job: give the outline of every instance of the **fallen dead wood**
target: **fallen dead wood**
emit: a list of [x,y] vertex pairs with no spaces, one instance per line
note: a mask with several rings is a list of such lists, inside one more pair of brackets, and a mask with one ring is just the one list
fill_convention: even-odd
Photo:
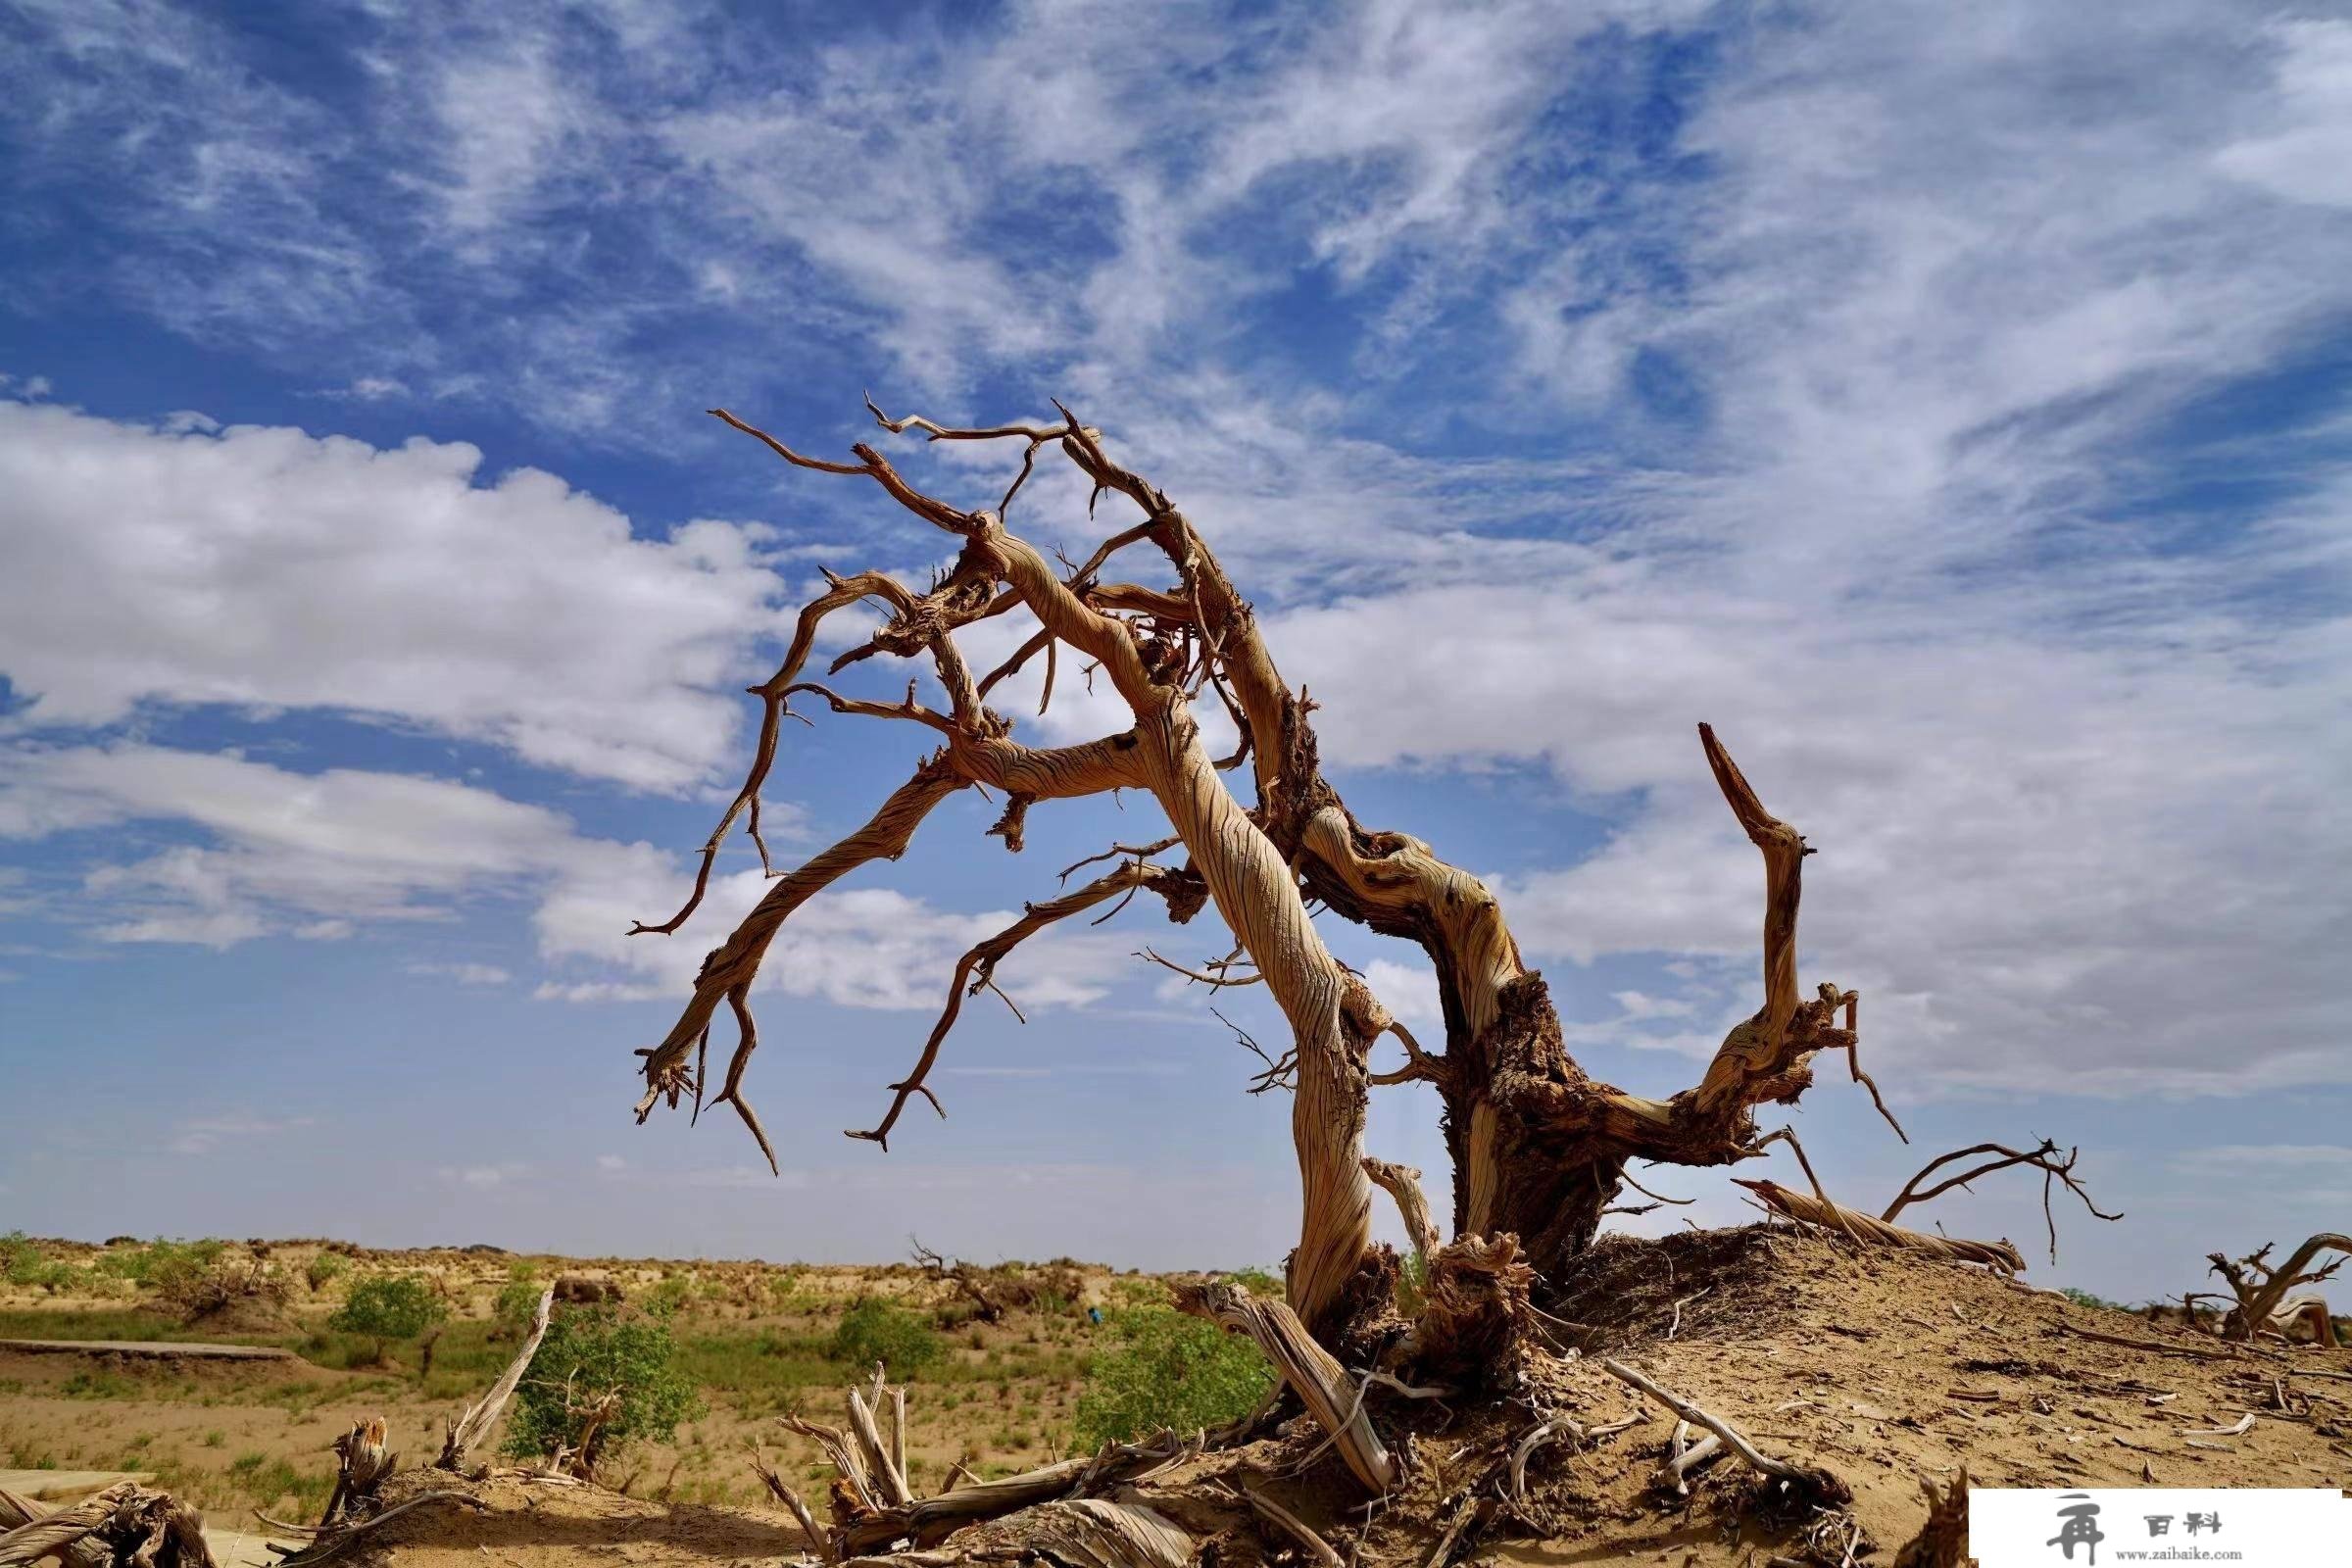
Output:
[[297,1568],[328,1560],[382,1524],[435,1501],[451,1501],[479,1510],[487,1506],[469,1494],[452,1489],[416,1494],[362,1521],[327,1527],[308,1527],[272,1519],[257,1510],[254,1516],[274,1533],[311,1538],[313,1544],[296,1551],[273,1547],[282,1554],[279,1568]]
[[[753,1467],[770,1493],[792,1512],[812,1545],[828,1561],[918,1562],[927,1550],[957,1532],[1019,1516],[1067,1530],[1104,1549],[1151,1554],[1159,1539],[1147,1521],[1090,1515],[1091,1524],[1039,1513],[1041,1507],[1085,1499],[1085,1494],[1140,1480],[1200,1452],[1199,1439],[1187,1441],[1165,1431],[1148,1442],[1107,1446],[1095,1455],[1067,1459],[1013,1476],[957,1485],[953,1470],[946,1489],[929,1497],[914,1496],[906,1470],[906,1422],[905,1390],[889,1388],[879,1364],[868,1387],[847,1391],[848,1428],[837,1428],[794,1414],[778,1418],[785,1429],[815,1440],[838,1475],[831,1498],[833,1525],[827,1532],[796,1492],[753,1449]],[[886,1439],[876,1415],[886,1408],[894,1417]],[[983,1554],[976,1546],[950,1559],[968,1560]],[[1114,1544],[1130,1530],[1136,1538],[1123,1546]]]
[[121,1483],[68,1508],[34,1517],[0,1535],[0,1568],[18,1568],[56,1554],[70,1561],[89,1561],[89,1553],[76,1549],[96,1545],[96,1561],[118,1564],[136,1564],[138,1568],[216,1568],[205,1535],[202,1513],[165,1494],[130,1483]]
[[1766,1455],[1728,1422],[1654,1382],[1645,1375],[1612,1358],[1603,1358],[1597,1363],[1608,1373],[1672,1410],[1679,1418],[1709,1429],[1753,1469],[1785,1484],[1802,1489],[1808,1496],[1840,1503],[1851,1495],[1845,1484],[1825,1468],[1801,1466]]
[[[2070,1149],[2064,1156],[2058,1156],[2056,1141],[2044,1138],[2033,1151],[2021,1151],[1994,1143],[1984,1143],[1948,1152],[1929,1162],[1901,1191],[1879,1217],[1889,1223],[1911,1203],[1925,1201],[1954,1188],[1966,1188],[1972,1180],[2004,1169],[2022,1166],[2042,1170],[2044,1177],[2042,1200],[2049,1240],[2049,1254],[2053,1265],[2057,1260],[2057,1233],[2051,1203],[2053,1187],[2060,1182],[2076,1195],[2094,1217],[2110,1222],[2122,1220],[2124,1214],[2101,1211],[2073,1174],[2080,1157],[2080,1149]],[[1941,1167],[1981,1154],[1995,1156],[1987,1161],[1944,1179],[1922,1192],[1919,1185]]]
[[515,1355],[488,1393],[448,1426],[444,1445],[436,1467],[451,1472],[463,1472],[469,1450],[487,1439],[501,1417],[506,1404],[529,1367],[549,1328],[555,1293],[552,1286],[539,1298],[527,1335]]
[[1245,1491],[1244,1495],[1252,1510],[1275,1525],[1303,1549],[1320,1568],[1342,1568],[1343,1561],[1337,1552],[1322,1537],[1293,1514],[1259,1493]]
[[2062,1323],[2057,1326],[2061,1332],[2082,1339],[2157,1353],[2178,1355],[2210,1360],[2237,1359],[2235,1352],[2228,1349],[2208,1349],[2194,1347],[2167,1345],[2159,1342],[2134,1339],[2082,1328],[2069,1324]]
[[[2258,1331],[2273,1329],[2287,1306],[2286,1294],[2296,1286],[2321,1282],[2334,1276],[2347,1259],[2344,1255],[2317,1269],[2306,1268],[2320,1252],[2332,1250],[2352,1257],[2352,1237],[2334,1233],[2320,1233],[2309,1238],[2281,1264],[2273,1266],[2266,1260],[2275,1244],[2269,1244],[2234,1261],[2219,1251],[2210,1254],[2211,1271],[2224,1277],[2238,1304],[2224,1320],[2224,1337],[2248,1342]],[[2333,1327],[2323,1303],[2318,1310],[2317,1342],[2325,1345],[2333,1343]]]
[[[0,1531],[10,1531],[31,1524],[59,1510],[44,1508],[4,1489],[0,1489]],[[85,1539],[70,1544],[59,1552],[67,1568],[104,1568],[111,1555]]]
[[2013,1245],[1948,1238],[1906,1229],[1828,1200],[1785,1188],[1772,1181],[1733,1178],[1736,1184],[1749,1189],[1771,1209],[1787,1217],[1869,1245],[1896,1247],[1936,1257],[1982,1265],[2007,1273],[2023,1272],[2026,1263]]

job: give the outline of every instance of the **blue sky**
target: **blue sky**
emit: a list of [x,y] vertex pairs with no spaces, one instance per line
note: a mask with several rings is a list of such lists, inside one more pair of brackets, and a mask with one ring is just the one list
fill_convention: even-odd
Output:
[[[865,491],[788,471],[700,412],[720,403],[817,451],[874,434],[858,400],[977,423],[1072,404],[1188,509],[1254,597],[1353,808],[1491,877],[1594,1073],[1670,1093],[1754,1001],[1758,869],[1708,782],[1690,725],[1715,721],[1770,806],[1812,837],[1801,973],[1861,989],[1867,1058],[1915,1140],[1902,1148],[1833,1066],[1794,1120],[1839,1196],[1878,1204],[1928,1152],[1984,1138],[2074,1142],[2120,1226],[2065,1214],[2060,1280],[2133,1298],[2189,1287],[2204,1253],[2337,1224],[2352,1184],[2343,955],[2352,932],[2352,630],[2345,592],[2352,461],[2352,16],[2230,5],[1243,7],[248,6],[0,2],[0,1219],[36,1232],[291,1234],[783,1258],[893,1257],[910,1230],[944,1250],[1171,1266],[1273,1259],[1296,1221],[1286,1121],[1202,998],[1133,954],[1207,958],[1219,945],[1137,911],[1026,949],[1003,975],[1030,1020],[975,1005],[938,1078],[952,1119],[910,1121],[888,1153],[852,1142],[920,1043],[956,954],[1153,808],[1095,803],[1036,813],[1020,858],[982,837],[992,807],[953,802],[902,861],[808,908],[770,961],[754,1091],[786,1169],[772,1179],[734,1122],[631,1124],[634,1048],[659,1039],[703,953],[758,889],[740,842],[710,910],[667,941],[619,933],[671,907],[748,744],[745,700],[821,567],[924,572],[940,546]],[[772,795],[779,854],[807,854],[855,824],[911,760],[906,737],[837,719],[790,732]],[[1327,935],[1408,1021],[1435,1008],[1419,954],[1343,927]],[[1369,1147],[1443,1176],[1434,1103],[1409,1087],[1375,1102]],[[1938,1217],[2036,1247],[2036,1190],[1989,1182]],[[1005,454],[906,448],[908,469],[951,497],[994,498]],[[1032,538],[1086,542],[1085,496],[1048,474],[1015,512]],[[1704,1222],[1742,1215],[1720,1172],[1654,1174]],[[1063,740],[1119,726],[1068,687],[1030,732]]]

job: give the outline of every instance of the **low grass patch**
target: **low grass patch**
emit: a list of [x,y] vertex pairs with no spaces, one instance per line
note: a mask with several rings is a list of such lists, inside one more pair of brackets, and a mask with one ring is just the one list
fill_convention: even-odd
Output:
[[0,1310],[0,1338],[19,1339],[151,1341],[168,1340],[218,1340],[225,1338],[195,1332],[169,1315],[143,1307],[71,1308],[19,1307]]

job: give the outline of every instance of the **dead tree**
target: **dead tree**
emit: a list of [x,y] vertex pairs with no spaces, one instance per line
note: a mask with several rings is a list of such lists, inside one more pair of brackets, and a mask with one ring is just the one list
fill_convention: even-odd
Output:
[[[741,819],[773,882],[761,901],[707,958],[680,1017],[644,1057],[640,1121],[660,1103],[732,1104],[773,1164],[772,1148],[744,1092],[757,1042],[749,994],[775,933],[807,902],[858,868],[897,858],[939,803],[968,788],[1002,793],[1004,809],[989,832],[1018,852],[1028,812],[1046,803],[1123,790],[1149,794],[1166,815],[1169,837],[1092,858],[1112,869],[1027,911],[957,963],[940,1018],[877,1126],[851,1135],[884,1145],[912,1097],[945,1113],[927,1079],[965,996],[994,987],[996,967],[1026,935],[1071,915],[1149,893],[1180,923],[1210,904],[1287,1021],[1293,1131],[1303,1198],[1298,1243],[1288,1263],[1288,1300],[1317,1336],[1366,1296],[1349,1285],[1375,1264],[1362,1133],[1368,1092],[1379,1083],[1428,1081],[1444,1100],[1456,1237],[1513,1235],[1538,1273],[1550,1276],[1590,1244],[1630,1159],[1725,1166],[1754,1153],[1756,1105],[1793,1102],[1810,1084],[1817,1053],[1855,1050],[1855,994],[1828,985],[1800,993],[1794,948],[1805,840],[1765,808],[1711,729],[1698,727],[1707,765],[1765,865],[1762,1006],[1729,1033],[1696,1084],[1661,1101],[1596,1082],[1569,1055],[1544,977],[1524,964],[1495,894],[1416,837],[1361,823],[1320,767],[1310,699],[1283,679],[1256,616],[1198,529],[1167,495],[1109,456],[1101,435],[1061,408],[1059,421],[961,430],[871,410],[888,432],[1018,445],[1020,473],[996,505],[970,510],[916,490],[871,444],[854,444],[851,462],[808,457],[720,409],[712,414],[799,468],[869,481],[956,551],[920,592],[876,569],[836,576],[802,611],[781,667],[758,688],[762,719],[748,776],[702,851],[693,890],[677,912],[637,932],[673,934],[699,907],[722,843]],[[760,799],[785,719],[811,706],[926,730],[935,747],[860,827],[789,871],[773,867],[760,829]],[[1406,1037],[1406,1067],[1375,1078],[1366,1063],[1375,1041],[1396,1029],[1389,1008],[1325,948],[1309,905],[1422,948],[1436,969],[1446,1030],[1443,1053],[1425,1053]],[[1032,747],[1013,740],[1013,719],[988,706],[991,690],[1035,659],[1045,661],[1047,703],[1059,662],[1073,656],[1105,680],[1125,708],[1129,726],[1076,746]],[[1066,458],[1093,489],[1136,510],[1081,563],[1056,564],[1004,520],[1042,452]],[[833,671],[881,656],[925,662],[945,694],[945,707],[848,696],[803,674],[825,616],[869,601],[885,612],[883,626],[832,662]],[[956,638],[965,627],[1011,614],[1034,629],[1002,666],[975,675]],[[1231,715],[1242,737],[1234,757],[1213,759],[1203,745],[1195,708],[1205,701]],[[1161,587],[1106,578],[1113,558],[1140,547],[1164,564]],[[710,1032],[723,1004],[738,1033],[713,1095],[706,1071]]]
[[2333,1341],[2332,1323],[2323,1302],[2313,1309],[2317,1297],[2288,1301],[2287,1293],[2297,1286],[2318,1283],[2333,1276],[2347,1259],[2343,1256],[2314,1270],[2308,1267],[2324,1250],[2352,1255],[2352,1237],[2326,1232],[2309,1238],[2280,1265],[2273,1266],[2266,1260],[2275,1244],[2269,1244],[2234,1261],[2219,1251],[2209,1254],[2212,1272],[2222,1275],[2238,1303],[2224,1319],[2223,1336],[2248,1342],[2260,1331],[2277,1331],[2278,1321],[2298,1317],[2314,1318],[2315,1342],[2326,1346]]
[[950,1260],[910,1236],[909,1240],[914,1261],[932,1280],[953,1286],[956,1294],[970,1304],[974,1315],[983,1321],[993,1324],[1002,1321],[1006,1305],[994,1298],[982,1283],[979,1271],[967,1262]]

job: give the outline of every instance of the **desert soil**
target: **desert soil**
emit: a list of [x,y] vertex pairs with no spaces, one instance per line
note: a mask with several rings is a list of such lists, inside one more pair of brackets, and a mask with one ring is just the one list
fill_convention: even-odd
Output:
[[[1477,1497],[1494,1497],[1511,1446],[1546,1414],[1636,1424],[1586,1447],[1555,1444],[1534,1456],[1524,1501],[1497,1501],[1454,1555],[1465,1560],[1725,1568],[1773,1556],[1889,1563],[1926,1518],[1921,1483],[2006,1486],[2352,1486],[2352,1351],[2272,1347],[2232,1350],[2186,1329],[2018,1288],[1969,1267],[1854,1250],[1782,1226],[1602,1244],[1572,1277],[1515,1396],[1469,1411],[1371,1391],[1368,1408],[1410,1462],[1404,1486],[1373,1509],[1304,1417],[1252,1443],[1152,1478],[1137,1498],[1219,1530],[1217,1560],[1251,1562],[1289,1554],[1252,1531],[1216,1525],[1226,1487],[1264,1492],[1317,1528],[1351,1561],[1420,1563]],[[309,1484],[332,1471],[325,1446],[358,1415],[382,1411],[413,1458],[424,1458],[463,1396],[418,1392],[411,1375],[285,1363],[125,1363],[0,1354],[0,1462],[148,1471],[214,1507],[252,1507],[255,1472],[281,1462]],[[712,1394],[712,1414],[670,1446],[639,1456],[629,1494],[497,1477],[470,1486],[483,1507],[433,1506],[395,1521],[346,1560],[397,1568],[544,1568],[583,1560],[652,1564],[775,1561],[805,1549],[791,1518],[761,1501],[743,1446],[755,1439],[822,1509],[824,1466],[771,1418],[786,1401],[837,1421],[844,1368],[811,1362],[804,1381]],[[1078,1292],[992,1327],[958,1327],[956,1362],[913,1380],[907,1412],[918,1491],[935,1490],[950,1461],[967,1453],[998,1471],[1040,1463],[1064,1446],[1091,1330],[1083,1307],[1152,1284],[1087,1268]],[[1733,1460],[1700,1472],[1687,1500],[1667,1497],[1654,1481],[1676,1421],[1600,1370],[1614,1356],[1732,1422],[1768,1452],[1830,1469],[1852,1489],[1851,1506],[1832,1513],[1777,1503]],[[693,1266],[711,1274],[692,1287],[714,1327],[769,1337],[781,1364],[859,1294],[888,1294],[929,1310],[950,1306],[951,1291],[908,1270],[798,1269],[780,1311],[773,1283],[721,1276],[753,1265]],[[462,1277],[461,1309],[480,1311],[512,1260],[409,1253],[397,1261]],[[662,1264],[543,1264],[645,1286]]]

